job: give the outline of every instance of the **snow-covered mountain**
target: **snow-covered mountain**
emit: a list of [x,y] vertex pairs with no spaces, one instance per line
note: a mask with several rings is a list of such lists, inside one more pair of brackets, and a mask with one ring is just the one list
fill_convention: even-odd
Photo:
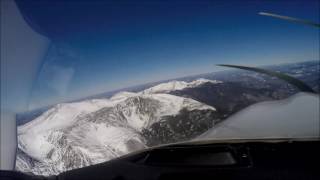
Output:
[[214,84],[221,83],[221,81],[211,80],[200,78],[198,79],[190,82],[180,81],[171,81],[166,83],[162,83],[147,89],[141,92],[142,94],[159,93],[167,93],[171,91],[180,90],[187,88],[191,88],[196,87],[203,84],[208,83],[212,83]]
[[[31,116],[18,127],[18,146],[16,164],[16,170],[42,175],[56,174],[67,170],[107,161],[113,158],[150,146],[194,139],[194,140],[213,139],[283,137],[308,137],[319,134],[319,96],[301,93],[293,96],[298,91],[282,81],[266,76],[261,76],[251,72],[243,71],[225,72],[212,73],[183,78],[183,81],[172,81],[151,87],[153,83],[125,89],[138,93],[124,92],[113,95],[117,90],[107,95],[97,96],[95,100],[84,100],[80,102],[60,104],[46,111],[42,110],[37,115],[43,113],[40,117]],[[295,75],[319,92],[319,65],[317,61],[288,66],[275,67],[273,70]]]
[[[197,119],[199,124],[210,123],[210,128],[214,123],[213,116],[216,112],[215,108],[191,99],[167,94],[137,93],[125,92],[121,92],[108,99],[90,100],[73,103],[58,104],[34,120],[28,123],[18,127],[18,147],[16,163],[16,169],[25,172],[30,172],[41,175],[48,175],[57,174],[64,171],[103,162],[128,153],[134,151],[144,148],[148,145],[156,143],[147,142],[154,139],[152,132],[147,130],[152,129],[154,124],[166,124],[166,122],[183,121],[190,119]],[[202,133],[208,129],[193,128],[199,132],[188,135],[193,137]],[[207,114],[200,119],[187,117],[199,116],[202,112]],[[182,137],[188,137],[185,133]]]

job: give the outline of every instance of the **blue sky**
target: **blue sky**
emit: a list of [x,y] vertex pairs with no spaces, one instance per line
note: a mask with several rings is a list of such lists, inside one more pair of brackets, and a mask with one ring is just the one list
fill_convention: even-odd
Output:
[[39,26],[39,32],[49,37],[53,42],[45,59],[33,92],[32,107],[37,107],[130,86],[155,81],[220,70],[214,64],[227,63],[247,65],[259,65],[301,61],[319,59],[319,34],[318,29],[281,20],[258,15],[260,11],[270,12],[319,22],[319,1],[286,1],[276,0],[254,1],[151,1],[146,2],[140,1],[93,1],[89,3],[82,0],[66,2],[61,1],[51,2],[46,0],[36,2],[22,3],[21,7],[30,14],[31,19]]

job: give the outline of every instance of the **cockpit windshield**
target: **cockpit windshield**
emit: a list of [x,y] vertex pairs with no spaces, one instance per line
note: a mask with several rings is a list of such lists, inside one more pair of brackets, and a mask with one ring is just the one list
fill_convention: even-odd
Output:
[[[50,1],[16,0],[16,4],[25,21],[38,36],[44,37],[50,42],[37,69],[35,79],[28,94],[26,108],[16,112],[17,134],[16,170],[41,175],[54,175],[69,170],[101,163],[146,148],[173,143],[189,141],[233,139],[294,138],[319,138],[319,48],[319,1],[306,1],[302,0],[288,1],[111,1],[92,0]],[[21,103],[19,99],[12,98],[9,103],[12,108]],[[23,76],[24,69],[15,71],[16,77]],[[31,39],[28,45],[35,46]],[[20,53],[19,58],[23,59],[24,55]],[[253,66],[261,70],[252,70]]]

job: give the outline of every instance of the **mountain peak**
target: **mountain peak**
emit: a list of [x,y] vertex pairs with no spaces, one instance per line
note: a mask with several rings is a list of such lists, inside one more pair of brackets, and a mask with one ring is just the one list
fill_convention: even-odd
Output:
[[221,81],[205,79],[203,78],[199,78],[199,79],[189,82],[182,81],[178,81],[176,80],[164,83],[159,84],[150,88],[144,90],[139,93],[145,94],[160,93],[167,93],[171,91],[180,90],[187,88],[192,88],[207,83],[214,83],[212,84],[222,83]]
[[[189,98],[181,97],[168,94],[147,94],[127,92],[120,92],[109,99],[93,100],[89,100],[73,103],[67,103],[58,105],[50,109],[34,120],[27,123],[22,126],[18,127],[18,143],[19,151],[16,166],[18,170],[28,170],[35,174],[50,175],[59,173],[68,170],[106,161],[139,149],[145,148],[147,144],[147,138],[152,139],[153,135],[149,136],[144,135],[145,131],[155,124],[163,126],[165,121],[172,121],[173,125],[199,117],[199,113],[206,113],[205,118],[196,119],[199,126],[203,128],[203,124],[209,125],[213,125],[217,113],[215,108]],[[208,129],[202,129],[203,132]],[[194,130],[190,129],[189,132]]]

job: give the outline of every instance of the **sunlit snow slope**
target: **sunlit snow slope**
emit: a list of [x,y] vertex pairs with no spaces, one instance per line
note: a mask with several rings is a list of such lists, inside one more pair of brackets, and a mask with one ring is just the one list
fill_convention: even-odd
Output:
[[[149,136],[146,138],[143,132],[155,123],[161,123],[169,119],[174,120],[183,113],[183,116],[190,116],[203,111],[207,113],[215,113],[215,108],[188,98],[185,98],[167,94],[161,94],[121,92],[108,99],[90,100],[80,102],[72,103],[59,104],[50,109],[37,118],[30,122],[18,127],[18,147],[16,163],[16,169],[20,171],[31,172],[35,174],[46,175],[57,174],[64,171],[107,161],[114,158],[146,147],[148,139],[153,138]],[[212,121],[212,117],[208,116],[207,121]]]
[[162,83],[147,89],[141,92],[141,93],[145,94],[152,93],[167,93],[171,91],[180,90],[187,88],[191,88],[196,87],[203,84],[208,83],[212,83],[214,84],[221,83],[221,81],[211,80],[210,80],[202,78],[189,82],[181,81],[171,81],[166,83]]

